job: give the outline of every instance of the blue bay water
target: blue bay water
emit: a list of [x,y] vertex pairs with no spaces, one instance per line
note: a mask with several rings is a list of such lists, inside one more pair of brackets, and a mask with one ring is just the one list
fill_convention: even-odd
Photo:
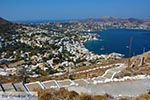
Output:
[[93,52],[97,54],[108,54],[114,52],[120,53],[125,55],[125,57],[129,57],[128,56],[130,41],[131,36],[132,38],[132,47],[131,56],[137,55],[143,53],[143,49],[145,48],[145,51],[149,51],[150,49],[150,30],[131,29],[109,29],[97,32],[96,33],[100,35],[100,36],[99,40],[91,40],[86,42],[85,45],[85,46],[88,50]]

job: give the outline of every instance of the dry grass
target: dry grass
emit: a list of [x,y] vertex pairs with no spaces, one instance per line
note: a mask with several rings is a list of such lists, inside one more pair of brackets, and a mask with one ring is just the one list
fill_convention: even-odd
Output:
[[94,100],[109,100],[107,97],[99,95],[95,95],[97,96],[93,96]]
[[143,94],[139,96],[135,99],[138,100],[150,100],[150,94]]
[[122,97],[124,98],[120,98],[119,100],[135,100],[132,98]]
[[[125,69],[118,74],[117,75],[116,77],[121,77],[121,78],[125,76],[129,76],[142,75],[150,75],[150,52],[148,52],[144,53],[144,54],[133,57],[130,59],[130,64],[133,63],[134,63],[134,66],[131,67],[130,65],[130,67]],[[142,55],[144,58],[144,64],[140,66],[141,59]],[[126,65],[128,62],[129,61],[126,61]]]
[[137,97],[123,97],[118,100],[150,100],[150,94],[142,94]]
[[53,89],[41,90],[37,90],[39,98],[37,99],[40,100],[150,100],[150,94],[142,94],[137,97],[127,97],[115,98],[108,94],[102,95],[91,95],[84,93],[78,94],[77,92],[73,91],[68,91],[68,90],[64,88],[59,88],[61,89]]
[[[82,73],[78,74],[77,74],[74,72],[71,73],[71,79],[75,80],[74,79],[88,78],[86,77],[90,78],[102,75],[107,69],[110,69],[108,68],[102,68],[104,69],[100,69],[88,72],[89,73],[85,72]],[[56,76],[50,76],[52,77],[48,76],[42,76],[33,78],[29,77],[31,78],[27,78],[26,82],[28,83],[31,82],[39,81],[54,80],[62,80],[70,78],[68,74],[66,73],[62,74],[64,75]],[[1,82],[4,83],[12,82],[14,83],[23,81],[19,78],[20,77],[15,76],[0,76]],[[94,67],[92,68],[99,67],[101,66],[99,65],[95,65],[91,67],[90,65],[90,67],[86,66],[86,70],[91,68]],[[81,68],[83,70],[85,70],[85,66],[83,69]],[[77,73],[77,70],[76,71]]]
[[47,90],[40,90],[38,91],[39,97],[39,99],[37,100],[80,100],[80,98],[79,94],[74,91],[69,91],[63,88],[62,88],[58,90],[49,90],[51,89]]

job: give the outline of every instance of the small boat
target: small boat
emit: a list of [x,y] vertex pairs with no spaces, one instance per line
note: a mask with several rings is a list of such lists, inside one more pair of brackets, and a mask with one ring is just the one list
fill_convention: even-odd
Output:
[[103,47],[100,48],[101,51],[106,49]]
[[99,41],[104,41],[104,39],[100,39]]
[[126,46],[126,48],[129,48],[129,46]]

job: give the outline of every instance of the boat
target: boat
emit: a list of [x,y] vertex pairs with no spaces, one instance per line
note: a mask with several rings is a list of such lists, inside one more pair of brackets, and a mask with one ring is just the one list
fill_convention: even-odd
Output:
[[104,41],[104,39],[99,39],[99,41]]
[[100,49],[101,51],[105,50],[104,46],[103,45]]
[[129,46],[126,46],[126,48],[129,48]]

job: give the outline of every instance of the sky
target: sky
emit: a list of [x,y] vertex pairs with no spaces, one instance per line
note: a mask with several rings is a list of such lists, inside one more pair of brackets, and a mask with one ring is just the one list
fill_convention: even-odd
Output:
[[105,16],[109,16],[127,18],[132,18],[130,17],[139,18],[150,18],[150,0],[0,0],[0,17],[2,17],[12,21],[15,20],[45,20],[49,19],[54,20],[73,19],[96,18],[99,18]]

